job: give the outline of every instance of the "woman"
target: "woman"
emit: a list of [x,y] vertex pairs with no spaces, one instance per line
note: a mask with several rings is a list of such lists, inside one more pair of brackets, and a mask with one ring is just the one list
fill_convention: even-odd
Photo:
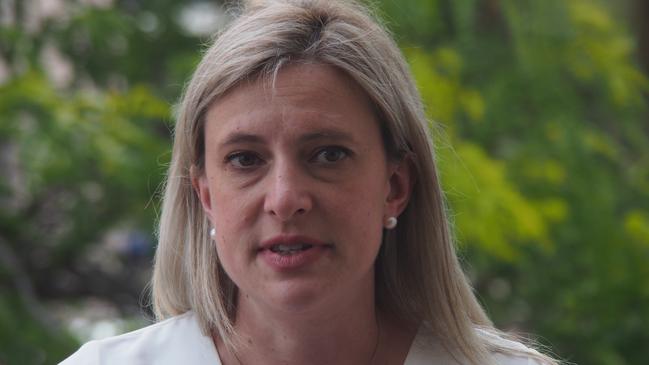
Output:
[[556,364],[554,360],[505,337],[494,328],[478,303],[458,263],[446,220],[443,196],[436,173],[430,136],[419,96],[402,55],[386,31],[360,5],[345,1],[286,0],[254,2],[223,32],[205,54],[185,92],[178,114],[172,159],[163,204],[152,289],[155,310],[161,322],[133,333],[87,344],[63,364],[111,363],[132,364],[427,364]]

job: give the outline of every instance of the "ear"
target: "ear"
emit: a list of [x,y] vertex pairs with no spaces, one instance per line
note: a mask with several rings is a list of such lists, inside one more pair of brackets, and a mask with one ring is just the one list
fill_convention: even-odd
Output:
[[405,209],[410,199],[415,180],[411,157],[406,155],[402,160],[397,163],[390,163],[391,174],[388,181],[389,187],[389,192],[386,199],[385,214],[386,217],[398,217]]
[[206,175],[199,168],[195,166],[191,166],[190,171],[190,176],[192,185],[198,197],[201,202],[203,209],[206,214],[211,220],[212,212],[211,201],[211,197],[208,184]]

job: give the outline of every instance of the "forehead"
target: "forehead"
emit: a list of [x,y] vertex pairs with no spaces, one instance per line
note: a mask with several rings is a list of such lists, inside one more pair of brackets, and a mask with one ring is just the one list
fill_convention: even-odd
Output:
[[249,131],[262,133],[297,132],[305,129],[322,128],[333,130],[339,129],[352,133],[364,133],[373,136],[378,130],[378,122],[371,103],[364,90],[343,72],[333,67],[319,64],[301,64],[288,66],[280,70],[272,80],[262,78],[252,81],[243,82],[218,99],[210,106],[206,118],[206,134],[219,135],[235,132]]

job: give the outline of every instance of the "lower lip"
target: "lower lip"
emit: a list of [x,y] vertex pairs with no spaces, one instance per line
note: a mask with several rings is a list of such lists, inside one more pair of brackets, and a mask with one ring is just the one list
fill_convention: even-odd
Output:
[[321,245],[317,245],[305,250],[300,251],[292,254],[286,255],[279,254],[267,249],[260,252],[262,259],[272,268],[277,271],[286,271],[298,269],[306,267],[312,264],[325,255],[330,248],[329,246]]

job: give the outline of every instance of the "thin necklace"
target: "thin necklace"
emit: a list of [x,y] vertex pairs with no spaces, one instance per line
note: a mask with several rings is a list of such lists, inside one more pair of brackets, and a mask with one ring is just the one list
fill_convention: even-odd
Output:
[[[377,336],[373,351],[370,360],[369,365],[374,364],[374,361],[379,347],[381,335],[381,323],[379,319],[377,317]],[[239,365],[243,365],[242,361],[240,359],[237,354],[237,351],[231,351],[237,361]]]
[[376,317],[377,325],[377,337],[374,349],[372,353],[372,355],[370,359],[370,365],[374,364],[375,357],[377,353],[379,347],[381,335],[381,322],[378,316]]

